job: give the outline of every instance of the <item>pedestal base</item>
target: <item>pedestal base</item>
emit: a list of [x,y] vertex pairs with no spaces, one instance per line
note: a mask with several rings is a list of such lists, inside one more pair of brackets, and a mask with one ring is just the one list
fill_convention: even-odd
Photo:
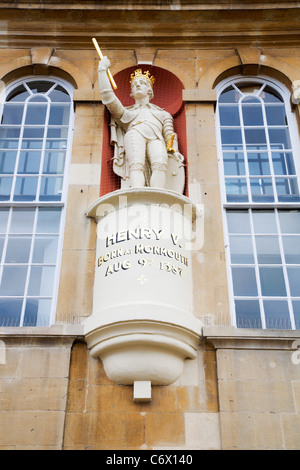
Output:
[[87,215],[97,220],[97,252],[95,276],[93,314],[85,322],[85,337],[92,356],[101,358],[108,377],[117,384],[151,383],[157,385],[168,385],[176,381],[181,375],[185,358],[195,358],[202,326],[201,322],[192,316],[192,274],[191,269],[190,236],[197,212],[195,207],[188,198],[171,191],[156,190],[152,188],[144,188],[136,190],[121,190],[105,196],[94,203]]

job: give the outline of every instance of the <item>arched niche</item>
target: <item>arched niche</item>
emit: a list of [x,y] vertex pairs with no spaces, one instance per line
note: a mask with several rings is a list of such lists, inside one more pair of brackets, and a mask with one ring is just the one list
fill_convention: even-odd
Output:
[[[184,194],[188,196],[187,177],[187,154],[186,123],[185,106],[182,97],[183,84],[174,74],[163,68],[147,64],[141,64],[129,67],[117,73],[114,77],[117,87],[115,91],[116,95],[125,106],[129,106],[134,104],[134,100],[130,95],[131,91],[130,78],[131,73],[139,67],[143,72],[148,71],[155,77],[154,89],[154,97],[150,102],[168,111],[173,116],[174,122],[174,129],[178,136],[179,148],[180,153],[184,155],[185,159],[185,185]],[[112,162],[113,154],[113,148],[110,144],[110,133],[109,129],[110,119],[110,115],[105,107],[104,116],[103,131],[102,156],[100,190],[100,196],[102,196],[116,190],[120,189],[120,180],[118,176],[114,174]]]

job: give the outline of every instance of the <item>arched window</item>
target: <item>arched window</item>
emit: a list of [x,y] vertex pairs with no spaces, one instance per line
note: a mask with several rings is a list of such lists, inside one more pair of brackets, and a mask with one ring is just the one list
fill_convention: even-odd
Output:
[[268,80],[254,78],[228,81],[219,86],[217,113],[218,142],[223,204],[231,304],[234,324],[239,327],[270,328],[300,328],[300,225],[299,164],[299,138],[295,120],[290,110],[289,95],[283,86],[279,86]]
[[73,116],[71,95],[72,91],[69,86],[55,79],[39,79],[35,78],[20,82],[6,89],[1,109],[0,139],[0,326],[47,326],[52,322],[55,304],[62,237],[63,213],[66,197],[66,180],[65,176],[71,144],[71,124]]

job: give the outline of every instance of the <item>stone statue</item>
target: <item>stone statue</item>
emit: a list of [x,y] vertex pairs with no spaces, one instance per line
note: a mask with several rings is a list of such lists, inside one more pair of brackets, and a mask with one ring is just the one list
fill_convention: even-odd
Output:
[[148,72],[142,73],[142,69],[137,69],[131,76],[131,96],[136,100],[133,106],[125,107],[116,96],[113,90],[107,74],[110,62],[106,56],[100,60],[98,69],[99,85],[103,103],[108,109],[111,115],[111,143],[114,147],[113,168],[114,172],[121,177],[121,188],[138,188],[147,186],[159,188],[172,189],[182,193],[184,185],[184,171],[183,164],[184,158],[178,150],[177,136],[174,131],[173,119],[170,113],[150,102],[154,95],[153,90],[154,77]]

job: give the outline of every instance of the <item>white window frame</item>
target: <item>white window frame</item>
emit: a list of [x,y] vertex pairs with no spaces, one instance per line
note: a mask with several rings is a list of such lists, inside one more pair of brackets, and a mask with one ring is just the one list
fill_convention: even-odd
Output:
[[[278,210],[283,209],[300,209],[300,202],[295,202],[227,202],[226,198],[225,177],[221,136],[221,127],[219,117],[219,98],[222,92],[228,87],[233,84],[252,83],[259,83],[268,85],[280,94],[283,99],[285,106],[287,121],[291,142],[291,147],[294,159],[295,171],[299,189],[300,191],[300,158],[296,158],[300,153],[300,141],[298,128],[295,114],[292,112],[290,104],[290,92],[283,84],[262,75],[258,76],[250,76],[246,77],[238,75],[222,80],[216,87],[217,97],[217,105],[215,115],[216,138],[218,159],[219,176],[222,207],[222,214],[224,238],[226,262],[230,309],[231,323],[234,327],[237,327],[235,308],[235,304],[231,266],[231,260],[229,240],[229,233],[227,221],[227,212],[230,208],[232,210],[247,209],[248,211],[263,209],[274,210],[276,217],[278,228]],[[288,292],[285,298],[288,302],[290,315],[291,329],[295,329],[295,325],[293,317],[291,314],[291,297]],[[261,311],[262,330],[266,328],[266,323]],[[259,291],[258,299],[261,307],[263,301],[261,293]],[[258,273],[258,264],[256,260],[254,265],[257,279]],[[250,194],[249,181],[249,173],[247,177],[248,194]],[[280,248],[281,256],[283,250],[280,242]],[[253,238],[253,226],[250,237]],[[286,264],[283,259],[283,263],[286,268]],[[254,250],[255,259],[257,254]],[[278,296],[278,300],[283,299]]]
[[[68,192],[71,159],[74,125],[75,115],[73,101],[73,87],[67,82],[54,76],[32,76],[20,79],[7,86],[2,92],[0,96],[0,122],[2,119],[2,115],[6,97],[15,89],[25,83],[42,81],[51,82],[55,84],[51,89],[58,85],[64,88],[70,96],[70,114],[68,128],[68,133],[66,146],[65,167],[64,165],[63,182],[60,200],[46,201],[12,201],[0,201],[0,208],[8,208],[10,218],[12,210],[18,208],[25,209],[30,208],[35,209],[35,225],[36,223],[38,208],[61,208],[60,228],[58,236],[58,244],[54,280],[53,284],[51,309],[48,321],[48,327],[55,322],[59,284],[60,272],[61,268],[62,252],[65,224],[67,196]],[[25,302],[23,306],[21,319],[24,320],[24,312]],[[19,140],[18,149],[20,149],[20,143],[22,135],[22,131]],[[42,153],[45,149],[45,137],[44,139]],[[16,178],[16,170],[12,177]],[[8,324],[2,326],[12,326]],[[22,122],[22,130],[24,124]],[[21,323],[18,327],[22,327]],[[15,168],[18,168],[16,163]]]

